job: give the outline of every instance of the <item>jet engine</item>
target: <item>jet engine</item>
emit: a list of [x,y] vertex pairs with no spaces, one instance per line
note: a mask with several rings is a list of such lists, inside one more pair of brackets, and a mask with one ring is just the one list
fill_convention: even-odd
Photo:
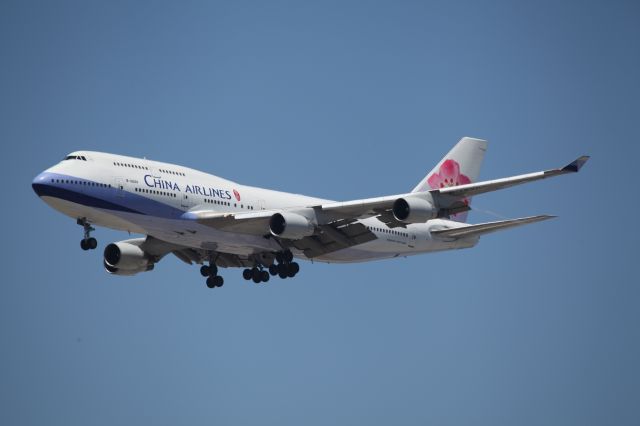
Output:
[[104,252],[104,258],[103,263],[105,268],[110,274],[123,275],[133,275],[138,273],[153,270],[154,263],[151,257],[141,249],[139,245],[146,241],[142,238],[112,243],[106,246]]
[[314,234],[315,228],[312,222],[306,217],[296,213],[286,212],[272,214],[269,222],[269,226],[271,234],[277,237],[289,239],[300,239]]
[[407,223],[423,223],[438,216],[438,212],[431,202],[417,197],[398,198],[393,204],[392,211],[396,220]]

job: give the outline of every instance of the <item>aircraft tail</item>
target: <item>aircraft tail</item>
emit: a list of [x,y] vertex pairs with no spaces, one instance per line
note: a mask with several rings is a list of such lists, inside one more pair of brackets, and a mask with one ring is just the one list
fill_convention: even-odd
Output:
[[[462,185],[477,182],[479,175],[481,166],[487,146],[487,141],[469,137],[465,137],[460,140],[411,192],[422,192],[440,188]],[[461,222],[466,222],[467,212],[451,215],[450,219]],[[472,199],[469,198],[464,200],[468,205]]]

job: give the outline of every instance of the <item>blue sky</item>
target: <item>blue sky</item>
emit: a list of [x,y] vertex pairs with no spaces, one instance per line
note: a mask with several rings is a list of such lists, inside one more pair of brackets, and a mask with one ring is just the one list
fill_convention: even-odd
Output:
[[[0,288],[0,424],[201,424],[540,425],[639,424],[640,338],[636,261],[638,246],[635,176],[638,155],[640,10],[635,2],[0,2],[0,132],[4,197],[3,279]],[[304,263],[297,278],[258,286],[242,281],[239,270],[224,271],[225,287],[209,291],[195,268],[168,257],[152,272],[126,278],[109,276],[101,268],[101,251],[80,251],[81,228],[40,201],[29,187],[33,177],[75,149],[100,150],[179,163],[248,184],[340,200],[405,192],[411,189],[460,137],[469,135],[491,141],[480,178],[487,179],[559,166],[584,153],[593,157],[580,174],[476,197],[471,222],[513,217],[544,213],[559,215],[559,219],[485,237],[475,249],[365,264],[331,265]],[[100,246],[129,237],[125,233],[101,229],[96,233]]]

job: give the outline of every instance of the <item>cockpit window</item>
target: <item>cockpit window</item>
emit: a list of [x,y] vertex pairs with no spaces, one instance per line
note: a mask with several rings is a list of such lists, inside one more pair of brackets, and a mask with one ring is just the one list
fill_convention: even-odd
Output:
[[85,156],[84,156],[69,155],[65,157],[63,161],[66,160],[78,160],[87,161]]

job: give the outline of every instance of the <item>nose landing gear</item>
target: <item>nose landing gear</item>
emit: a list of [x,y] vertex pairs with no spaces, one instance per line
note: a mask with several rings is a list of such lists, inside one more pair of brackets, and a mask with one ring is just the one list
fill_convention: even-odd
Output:
[[77,218],[77,224],[83,226],[84,233],[84,237],[80,243],[82,250],[94,250],[97,246],[97,240],[89,235],[90,233],[95,230],[85,218]]

